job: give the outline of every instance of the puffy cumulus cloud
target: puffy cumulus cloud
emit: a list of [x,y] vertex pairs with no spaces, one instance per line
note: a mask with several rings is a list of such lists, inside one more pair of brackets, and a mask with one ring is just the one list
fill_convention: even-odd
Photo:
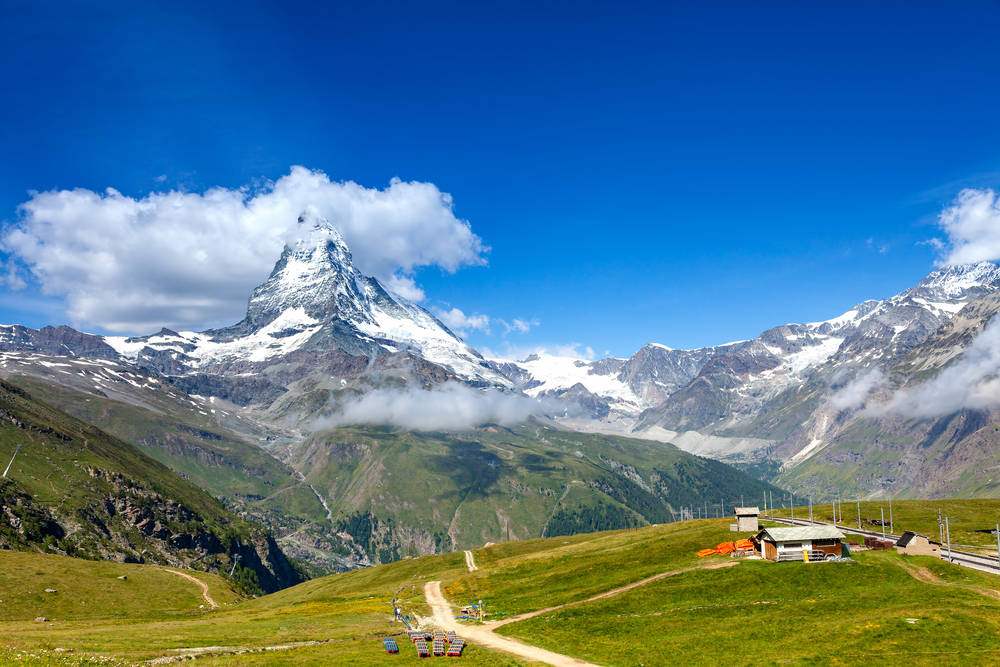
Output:
[[384,189],[367,188],[352,182],[335,182],[322,172],[294,166],[288,174],[260,188],[213,188],[203,193],[157,192],[135,199],[110,188],[100,193],[84,189],[33,192],[19,208],[19,220],[2,235],[2,248],[31,272],[45,294],[64,297],[72,322],[126,333],[142,333],[165,325],[174,328],[196,328],[235,322],[242,317],[250,291],[267,276],[287,238],[294,233],[298,216],[307,209],[334,222],[350,247],[359,270],[379,278],[387,287],[406,297],[419,300],[424,295],[411,276],[415,267],[436,265],[447,271],[483,263],[486,249],[467,222],[455,216],[451,197],[430,183],[393,181]]
[[[854,410],[862,407],[873,392],[885,385],[886,379],[882,371],[876,368],[872,368],[860,372],[847,382],[835,390],[828,399],[829,404],[836,410]],[[835,378],[835,382],[841,378]]]
[[373,390],[343,404],[335,414],[320,419],[312,424],[312,429],[318,431],[348,424],[370,424],[389,425],[420,431],[468,429],[485,423],[495,423],[508,426],[522,423],[532,416],[544,414],[543,403],[523,395],[490,390],[476,389],[457,382],[450,382],[430,389],[414,387]]
[[983,410],[1000,408],[1000,318],[994,318],[965,350],[961,357],[930,380],[912,387],[905,387],[895,392],[886,402],[869,406],[865,411],[874,416],[892,414],[917,418],[928,418],[944,416],[965,409]]
[[434,308],[434,314],[450,329],[459,335],[464,337],[469,330],[479,330],[489,333],[489,326],[490,320],[487,315],[479,314],[466,315],[462,310],[453,307],[449,310],[445,310],[440,308]]
[[941,263],[947,265],[972,263],[1000,259],[1000,197],[993,189],[964,189],[958,196],[955,201],[939,215],[939,224],[947,236],[947,242],[943,243],[933,238],[929,243],[945,252]]

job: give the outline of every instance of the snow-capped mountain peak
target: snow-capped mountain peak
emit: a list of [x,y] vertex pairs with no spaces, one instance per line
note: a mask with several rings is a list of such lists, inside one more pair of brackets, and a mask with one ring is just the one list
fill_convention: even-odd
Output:
[[371,359],[386,354],[405,352],[418,356],[469,382],[510,386],[511,382],[488,366],[481,357],[423,308],[387,291],[376,278],[363,275],[354,265],[351,253],[339,231],[329,221],[303,213],[293,236],[288,242],[267,280],[252,291],[245,319],[232,327],[202,332],[167,332],[139,338],[107,337],[107,343],[131,360],[155,360],[158,367],[169,363],[189,370],[246,362],[267,362],[304,349],[319,354],[336,350]]
[[924,278],[910,291],[931,293],[940,298],[963,298],[969,296],[970,291],[982,292],[995,290],[1000,283],[1000,266],[992,262],[983,261],[978,263],[946,266],[932,272]]

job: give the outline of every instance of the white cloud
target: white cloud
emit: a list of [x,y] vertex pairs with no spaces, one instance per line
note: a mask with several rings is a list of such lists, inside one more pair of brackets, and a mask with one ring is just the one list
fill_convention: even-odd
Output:
[[29,269],[45,294],[65,297],[69,319],[75,324],[128,333],[144,333],[162,326],[187,329],[233,323],[242,317],[249,292],[266,277],[301,212],[310,208],[336,225],[350,247],[359,270],[382,280],[390,290],[418,300],[424,295],[411,277],[415,267],[435,265],[447,271],[483,263],[486,249],[467,223],[454,215],[451,197],[430,183],[393,181],[384,189],[366,188],[352,182],[332,182],[324,173],[295,166],[288,174],[262,188],[215,188],[199,194],[173,191],[132,198],[109,188],[103,194],[84,189],[35,192],[19,208],[20,220],[3,234],[2,248]]
[[987,410],[1000,407],[1000,318],[994,318],[966,349],[960,358],[933,378],[916,386],[903,388],[895,392],[887,402],[868,407],[867,411],[873,415],[896,414],[908,417],[926,418],[943,416],[965,409]]
[[510,334],[511,332],[524,333],[528,333],[531,329],[540,325],[540,321],[533,318],[529,320],[517,318],[514,318],[511,323],[501,319],[498,320],[505,329],[504,335]]
[[881,370],[874,368],[859,373],[844,386],[836,390],[829,398],[829,403],[835,410],[852,410],[862,407],[870,395],[885,384],[886,379]]
[[965,189],[960,192],[953,204],[944,210],[939,217],[939,224],[947,236],[946,253],[941,263],[947,265],[972,263],[1000,259],[1000,197],[993,189]]
[[459,335],[465,337],[468,330],[479,330],[489,333],[489,324],[490,320],[487,315],[481,314],[466,315],[462,310],[453,307],[449,310],[446,310],[438,308],[434,308],[434,314],[450,329]]
[[524,422],[533,415],[540,415],[544,412],[542,403],[522,395],[489,390],[475,389],[457,382],[451,382],[429,389],[410,387],[403,389],[376,389],[342,405],[336,414],[320,419],[312,425],[312,430],[322,430],[348,424],[386,424],[414,430],[453,430],[470,428],[486,423],[513,425]]

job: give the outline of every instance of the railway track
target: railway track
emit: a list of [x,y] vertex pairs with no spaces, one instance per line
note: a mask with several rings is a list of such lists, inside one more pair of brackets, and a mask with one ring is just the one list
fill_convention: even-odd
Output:
[[[1000,575],[1000,563],[996,558],[959,550],[953,548],[950,553],[950,562],[981,571]],[[777,522],[793,525],[807,526],[812,525],[832,525],[841,530],[851,533],[876,537],[883,540],[883,533],[879,531],[873,531],[840,524],[831,524],[827,522],[813,521],[806,519],[773,518],[761,517]],[[888,540],[897,541],[901,535],[885,533],[884,539]],[[949,554],[946,547],[942,547],[941,559],[949,562]]]

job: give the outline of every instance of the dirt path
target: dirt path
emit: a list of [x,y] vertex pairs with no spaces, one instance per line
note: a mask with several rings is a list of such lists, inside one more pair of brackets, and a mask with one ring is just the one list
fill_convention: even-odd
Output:
[[926,567],[897,562],[909,575],[920,582],[932,585],[947,586],[952,586],[965,589],[995,600],[1000,600],[1000,591],[974,586],[957,584],[945,581],[939,577]]
[[453,608],[441,592],[439,580],[426,583],[424,590],[426,600],[433,610],[433,622],[444,630],[453,630],[462,637],[487,647],[513,654],[520,657],[541,662],[558,667],[597,667],[591,663],[522,643],[516,640],[497,635],[487,626],[480,626],[460,624],[455,620]]
[[[485,646],[510,653],[527,659],[539,661],[558,667],[575,667],[593,665],[591,663],[526,644],[510,638],[495,634],[494,630],[504,625],[561,609],[611,597],[664,578],[696,570],[718,569],[737,565],[739,561],[729,561],[703,566],[696,566],[660,573],[588,598],[551,607],[502,620],[488,622],[481,625],[468,625],[460,623],[454,618],[454,611],[448,600],[442,594],[439,581],[428,582],[424,589],[425,598],[433,611],[433,622],[445,630],[453,630],[463,637],[477,642]],[[472,553],[466,551],[467,562]]]
[[210,595],[208,585],[202,581],[191,575],[180,571],[167,568],[162,568],[166,571],[182,577],[195,583],[201,588],[202,596],[210,608],[216,608],[219,606]]
[[478,568],[475,563],[473,553],[469,550],[464,550],[465,559],[469,572],[473,572],[479,569]]
[[615,596],[633,589],[661,579],[696,570],[713,570],[737,565],[739,561],[734,560],[702,566],[695,566],[661,573],[585,599],[562,604],[512,617],[499,621],[494,621],[487,624],[490,628],[494,628],[511,623],[523,620],[565,608],[579,605]]

